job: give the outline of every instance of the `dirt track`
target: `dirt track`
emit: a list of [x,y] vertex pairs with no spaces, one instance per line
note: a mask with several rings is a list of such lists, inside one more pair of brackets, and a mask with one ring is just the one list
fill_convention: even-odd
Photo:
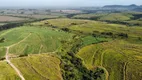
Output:
[[6,54],[5,59],[6,57],[6,62],[15,70],[19,77],[23,80],[25,80],[25,79],[20,71],[21,70],[17,70],[19,69],[12,63],[11,62],[8,55],[9,53],[9,49],[14,46],[22,42],[28,38],[31,34],[31,33],[22,40],[12,45],[6,47]]

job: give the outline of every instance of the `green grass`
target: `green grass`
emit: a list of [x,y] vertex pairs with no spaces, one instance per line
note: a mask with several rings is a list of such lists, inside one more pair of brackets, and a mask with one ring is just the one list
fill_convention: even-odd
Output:
[[10,67],[7,63],[8,62],[2,61],[0,63],[0,80],[21,80],[14,70],[12,70],[14,69]]
[[108,14],[106,13],[98,13],[94,14],[79,14],[72,17],[72,18],[83,19],[90,19],[93,18],[91,19],[96,18],[97,20],[98,17],[105,16]]
[[[138,26],[134,26],[130,27],[125,25],[117,24],[111,24],[103,22],[95,21],[88,20],[84,20],[68,19],[53,19],[49,20],[46,20],[35,24],[45,25],[46,22],[48,22],[48,24],[55,26],[57,26],[59,28],[68,28],[72,30],[81,31],[85,33],[93,33],[93,31],[104,32],[111,32],[115,34],[120,33],[125,33],[129,35],[129,37],[141,37],[142,33],[142,27]],[[77,25],[72,25],[72,23],[74,23]]]
[[132,13],[127,13],[123,12],[125,13],[103,13],[89,14],[81,14],[73,16],[72,18],[83,19],[90,19],[101,20],[105,21],[103,20],[112,21],[124,21],[132,19],[131,18],[132,16],[133,18]]
[[[73,34],[62,32],[64,31],[59,31],[55,29],[54,30],[50,28],[44,27],[32,27],[25,26],[17,28],[16,28],[4,31],[3,34],[0,35],[1,38],[5,38],[5,41],[1,43],[0,42],[0,47],[3,49],[0,49],[2,57],[5,53],[5,52],[3,48],[7,46],[9,46],[18,42],[22,40],[27,36],[28,36],[27,39],[26,39],[20,43],[15,45],[10,48],[10,53],[13,54],[19,55],[28,54],[36,54],[40,53],[53,52],[57,51],[60,47],[61,45],[61,41],[65,39],[67,40],[67,41],[72,39]],[[29,36],[27,35],[32,34]]]
[[115,22],[117,23],[118,21],[121,25],[122,22],[126,24],[131,26],[135,25],[142,26],[141,21],[141,17],[134,16],[137,15],[142,14],[141,12],[121,12],[119,13],[101,13],[97,14],[99,13],[91,14],[79,14],[72,17],[72,18],[79,19],[88,19],[93,20],[104,21],[108,21],[112,23]]
[[98,44],[94,44],[89,46],[87,46],[81,49],[77,54],[84,62],[84,65],[89,68],[87,69],[92,69],[93,67],[102,66],[108,71],[109,75],[109,80],[123,80],[125,78],[127,80],[140,80],[142,76],[142,72],[139,70],[142,69],[141,65],[142,65],[140,61],[142,60],[142,54],[141,56],[142,49],[141,51],[142,46],[137,44],[132,44],[122,40],[119,41],[115,40],[117,41],[106,42]]
[[89,36],[84,37],[82,39],[83,43],[83,47],[84,46],[92,44],[95,44],[101,42],[108,41],[110,39],[106,38],[96,37]]
[[129,21],[124,21],[130,24],[137,24],[142,25],[142,21],[138,20],[133,20]]
[[[12,63],[20,70],[25,78],[31,80],[48,80],[46,79],[55,80],[60,80],[62,79],[60,69],[60,63],[61,63],[59,59],[51,55],[46,54],[42,54],[42,53],[59,52],[58,54],[65,63],[62,64],[71,64],[67,68],[67,77],[72,77],[69,75],[74,74],[77,79],[85,72],[78,72],[80,71],[84,71],[78,68],[74,67],[78,64],[82,64],[80,63],[73,63],[76,62],[76,58],[73,53],[67,54],[67,52],[74,52],[78,51],[79,48],[81,50],[75,55],[83,60],[83,64],[87,67],[87,69],[95,71],[96,68],[99,67],[99,69],[103,69],[105,72],[105,74],[101,75],[101,79],[106,77],[108,72],[109,76],[109,80],[123,80],[125,77],[125,80],[137,80],[141,79],[142,75],[141,76],[142,64],[141,65],[142,58],[142,54],[141,56],[142,50],[142,40],[137,40],[141,38],[142,32],[142,27],[138,26],[135,26],[129,27],[125,25],[117,24],[111,24],[104,22],[87,20],[71,19],[64,18],[60,19],[55,19],[47,20],[36,22],[29,24],[25,24],[24,26],[7,30],[1,31],[0,34],[0,39],[5,38],[4,42],[0,42],[0,58],[4,58],[6,51],[5,47],[10,45],[17,44],[9,48],[10,49],[9,54],[20,55],[27,55],[29,56],[12,59]],[[111,39],[111,37],[102,36],[101,33],[104,32],[110,32],[114,34],[123,33],[124,33],[128,34],[128,38],[122,40],[119,38]],[[1,63],[0,61],[0,67],[3,69],[2,72],[7,71],[2,67],[6,65],[9,69],[9,66],[5,63]],[[13,80],[18,79],[17,74],[15,78],[15,74],[13,71],[9,71],[14,73],[9,73],[12,77]],[[70,32],[65,32],[59,29],[66,28],[70,29]],[[93,37],[92,33],[96,33],[96,37]],[[10,79],[9,76],[2,76],[3,77]],[[58,28],[54,29],[56,28],[51,28],[51,26],[53,27],[54,26]],[[71,68],[75,68],[76,69],[72,69],[73,73],[71,72]],[[78,34],[74,35],[76,31],[76,34],[78,31]],[[82,40],[82,44],[81,46],[81,42]],[[75,40],[72,39],[74,38]],[[65,68],[66,70],[66,65]],[[78,74],[80,75],[75,75]],[[1,75],[0,78],[1,79]]]
[[31,55],[27,57],[15,59],[12,59],[12,63],[19,69],[25,78],[27,80],[62,80],[62,78],[60,70],[60,60],[54,56],[53,55],[43,54],[38,54],[34,55]]
[[[19,58],[12,59],[12,63],[19,69],[24,76],[26,80],[49,80],[47,79],[54,80],[62,80],[62,78],[60,70],[60,60],[52,55],[44,54],[42,53],[55,52],[59,50],[62,45],[61,46],[61,41],[63,40],[70,41],[72,38],[73,34],[64,32],[57,29],[48,28],[47,26],[29,26],[27,25],[20,27],[2,31],[1,33],[0,31],[0,38],[5,38],[4,42],[1,42],[0,45],[0,58],[2,58],[4,57],[6,53],[6,48],[4,47],[10,46],[14,44],[17,44],[11,47],[10,48],[9,54],[15,54],[10,56],[19,55],[25,55],[32,54],[27,57]],[[16,76],[14,71],[8,64],[4,63],[1,63],[0,61],[0,69],[4,69],[0,71],[0,79],[5,80],[20,80],[20,79],[17,74]],[[4,74],[8,74],[6,75],[2,75]],[[8,70],[10,71],[6,71],[6,70]],[[37,55],[34,55],[35,54]],[[5,70],[5,73],[4,72]],[[10,73],[7,73],[8,72]]]
[[122,13],[110,13],[110,14],[103,16],[98,20],[102,20],[113,21],[123,21],[130,20],[131,16],[132,18],[133,16],[129,14],[124,13],[126,14]]

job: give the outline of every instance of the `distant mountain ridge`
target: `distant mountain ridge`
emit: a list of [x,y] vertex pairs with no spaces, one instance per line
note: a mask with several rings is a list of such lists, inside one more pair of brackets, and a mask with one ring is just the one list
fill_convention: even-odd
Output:
[[142,9],[142,5],[139,6],[134,4],[130,4],[132,5],[107,5],[103,6],[103,8],[116,9],[123,9],[135,11],[140,11],[141,13]]
[[105,5],[104,8],[116,8],[119,7],[117,8],[125,7],[123,8],[130,7],[141,7],[142,5],[140,6],[133,4],[129,5]]

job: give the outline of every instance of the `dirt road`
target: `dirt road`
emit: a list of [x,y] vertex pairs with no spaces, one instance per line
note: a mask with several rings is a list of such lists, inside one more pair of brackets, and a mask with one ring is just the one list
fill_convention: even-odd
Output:
[[28,38],[31,34],[31,33],[22,40],[12,45],[6,47],[6,56],[5,54],[6,61],[16,72],[21,79],[24,80],[25,80],[25,79],[20,71],[21,70],[17,70],[19,69],[12,63],[11,62],[8,55],[9,53],[9,49],[14,46],[22,42]]
[[9,65],[13,68],[22,80],[26,80],[25,79],[21,73],[18,69],[18,67],[17,69],[15,65],[14,67],[14,63],[13,65],[10,60],[8,55],[9,51],[9,47],[7,47],[6,50],[6,60]]

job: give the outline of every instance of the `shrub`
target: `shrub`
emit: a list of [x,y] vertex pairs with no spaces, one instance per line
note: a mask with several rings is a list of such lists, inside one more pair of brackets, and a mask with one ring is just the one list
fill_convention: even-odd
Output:
[[64,32],[69,32],[69,29],[67,28],[63,28],[60,30],[66,31]]
[[137,37],[139,38],[137,39],[141,41],[142,40],[141,37]]
[[5,38],[1,38],[0,41],[0,43],[4,42]]
[[122,38],[128,38],[128,34],[126,33],[118,33],[117,35]]
[[69,25],[77,25],[77,23],[72,23]]
[[100,34],[105,35],[112,36],[114,34],[111,32],[103,32]]

